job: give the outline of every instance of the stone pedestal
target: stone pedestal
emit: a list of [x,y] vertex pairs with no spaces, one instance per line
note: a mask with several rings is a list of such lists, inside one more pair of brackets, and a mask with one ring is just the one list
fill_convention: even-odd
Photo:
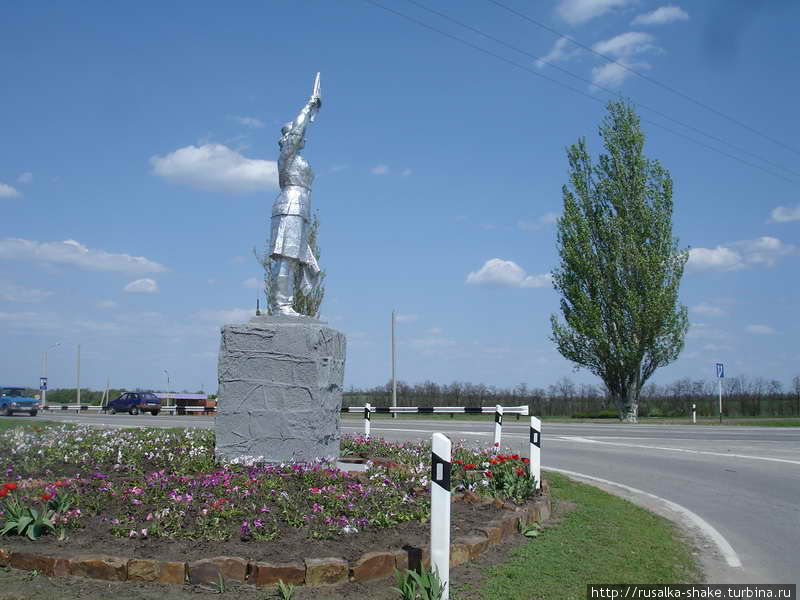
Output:
[[267,462],[307,461],[317,458],[337,458],[339,454],[341,398],[347,338],[342,333],[317,320],[279,316],[260,316],[243,325],[223,325],[218,367],[219,387],[216,423],[216,457],[227,461],[239,459]]

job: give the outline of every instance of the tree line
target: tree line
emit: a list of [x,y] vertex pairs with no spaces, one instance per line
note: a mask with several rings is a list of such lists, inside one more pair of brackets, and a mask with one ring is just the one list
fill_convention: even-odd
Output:
[[[523,383],[510,389],[465,382],[439,384],[428,381],[414,385],[397,381],[397,406],[465,406],[469,407],[501,405],[506,406],[527,405],[533,416],[617,416],[619,412],[614,395],[602,385],[575,383],[567,376],[546,387],[530,387]],[[731,417],[782,416],[800,416],[800,375],[794,377],[788,390],[780,381],[740,376],[723,379],[723,415]],[[681,417],[691,415],[692,405],[696,405],[698,416],[716,416],[718,412],[718,383],[716,379],[708,380],[684,378],[668,384],[649,383],[641,390],[639,415],[655,417]],[[391,381],[384,385],[365,389],[352,388],[343,394],[343,406],[362,406],[367,402],[376,407],[392,406]]]

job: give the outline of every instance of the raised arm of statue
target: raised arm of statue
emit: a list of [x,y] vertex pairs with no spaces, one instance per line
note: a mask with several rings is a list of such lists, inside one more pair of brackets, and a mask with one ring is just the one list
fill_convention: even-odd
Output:
[[305,136],[306,126],[313,121],[321,106],[319,72],[316,77],[312,95],[294,120],[284,125],[281,131],[282,136],[280,141],[281,153],[284,157],[295,154],[302,148]]

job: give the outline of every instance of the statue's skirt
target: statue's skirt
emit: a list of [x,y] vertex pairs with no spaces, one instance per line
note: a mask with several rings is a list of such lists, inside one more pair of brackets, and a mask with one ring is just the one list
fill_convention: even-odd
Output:
[[271,219],[271,240],[270,255],[296,259],[301,262],[308,262],[308,221],[301,215],[274,215]]

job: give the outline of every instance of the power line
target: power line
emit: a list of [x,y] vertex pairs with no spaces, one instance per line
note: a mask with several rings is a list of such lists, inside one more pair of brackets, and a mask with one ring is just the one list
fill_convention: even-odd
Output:
[[800,151],[769,135],[758,130],[735,118],[730,116],[699,100],[693,98],[687,94],[640,72],[631,67],[599,52],[575,39],[552,28],[514,9],[503,4],[497,0],[486,0],[489,2],[541,28],[566,39],[570,42],[662,88],[695,104],[717,115],[794,153],[800,155]]
[[[430,8],[415,0],[406,0],[410,3],[422,9],[492,41],[550,66],[564,73],[569,76],[589,84],[613,96],[624,99],[621,93],[615,90],[599,85],[588,79],[572,72],[554,63],[480,30],[437,10]],[[739,152],[749,155],[770,165],[796,176],[800,177],[800,173],[763,157],[756,153],[740,147],[714,135],[703,131],[689,124],[676,119],[657,109],[639,102],[635,102],[639,107],[652,112],[667,120],[727,146]]]
[[[363,0],[369,4],[416,24],[421,27],[428,29],[480,52],[486,54],[504,62],[580,95],[602,104],[602,100],[598,98],[562,82],[538,72],[524,65],[481,47],[410,16],[380,4],[374,0]],[[779,178],[790,183],[796,183],[795,181],[779,173],[774,172],[759,165],[741,158],[667,127],[657,122],[647,119],[640,119],[643,121],[715,152]]]

